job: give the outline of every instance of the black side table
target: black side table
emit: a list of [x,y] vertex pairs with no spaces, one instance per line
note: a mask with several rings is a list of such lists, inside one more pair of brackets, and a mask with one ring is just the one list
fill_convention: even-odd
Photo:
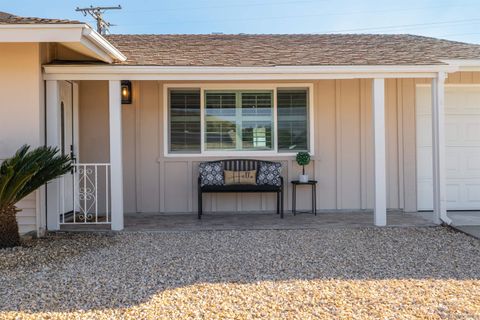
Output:
[[[311,213],[316,215],[316,189],[317,181],[315,180],[310,180],[307,182],[301,182],[298,180],[295,180],[291,181],[293,187],[292,194],[292,211],[295,216],[297,212],[296,208],[296,187],[299,185],[309,185],[311,186],[312,198],[312,208]],[[301,212],[303,213],[307,213],[308,212]]]

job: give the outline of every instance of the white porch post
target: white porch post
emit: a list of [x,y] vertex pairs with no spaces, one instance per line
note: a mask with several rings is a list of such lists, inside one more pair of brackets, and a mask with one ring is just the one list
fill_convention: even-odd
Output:
[[[60,147],[60,116],[61,118],[60,109],[59,81],[47,80],[46,85],[46,145],[54,147]],[[47,230],[59,230],[60,200],[60,179],[55,179],[47,184],[46,188],[47,202],[46,200],[47,208]]]
[[432,79],[432,152],[433,184],[433,222],[439,225],[442,221],[448,224],[452,223],[451,222],[446,213],[446,179],[445,156],[445,86],[445,80],[446,76],[444,72],[440,72],[437,77]]
[[377,226],[386,226],[386,157],[385,134],[385,86],[384,79],[373,79],[372,90],[373,117],[374,151],[374,224]]
[[123,190],[123,172],[122,149],[122,121],[121,98],[121,86],[120,81],[112,80],[109,83],[109,120],[110,140],[111,186],[111,224],[112,230],[122,230],[124,227]]

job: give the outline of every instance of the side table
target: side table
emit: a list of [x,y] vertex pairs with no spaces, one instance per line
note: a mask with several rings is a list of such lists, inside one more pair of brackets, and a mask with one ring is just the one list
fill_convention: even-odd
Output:
[[292,192],[292,211],[295,216],[297,212],[296,207],[296,190],[297,186],[302,185],[309,185],[311,186],[312,198],[312,208],[311,212],[302,212],[298,211],[298,213],[311,213],[315,215],[316,215],[316,189],[317,181],[315,180],[310,180],[307,182],[301,182],[298,180],[295,180],[291,181],[293,189]]

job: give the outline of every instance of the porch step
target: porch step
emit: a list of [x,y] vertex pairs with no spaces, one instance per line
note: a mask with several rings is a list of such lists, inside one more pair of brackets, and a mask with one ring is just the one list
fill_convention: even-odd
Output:
[[110,224],[84,224],[78,223],[80,224],[71,224],[61,225],[60,227],[60,231],[108,231],[112,230]]

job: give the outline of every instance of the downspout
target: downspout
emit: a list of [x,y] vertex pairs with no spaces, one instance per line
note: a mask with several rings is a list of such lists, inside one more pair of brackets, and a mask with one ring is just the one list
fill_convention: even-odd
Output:
[[436,77],[432,81],[432,149],[433,153],[432,157],[433,165],[433,199],[434,221],[441,224],[452,225],[452,220],[447,216],[446,203],[446,171],[445,158],[446,154],[445,131],[445,81],[448,74],[442,71],[438,73]]

